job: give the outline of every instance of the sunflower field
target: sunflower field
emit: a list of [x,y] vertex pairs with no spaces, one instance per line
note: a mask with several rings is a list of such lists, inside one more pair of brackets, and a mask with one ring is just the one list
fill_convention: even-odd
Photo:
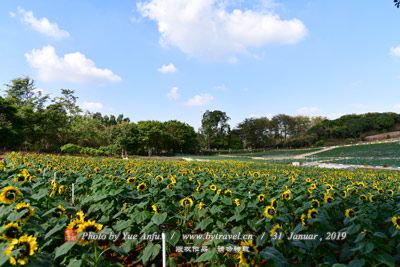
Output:
[[[396,172],[364,170],[332,170],[236,161],[195,162],[133,159],[129,160],[9,153],[0,165],[0,266],[161,266],[161,241],[158,237],[162,227],[166,233],[167,266],[394,266],[400,266],[400,174]],[[227,239],[187,238],[188,234],[207,234],[232,235],[246,234],[253,238],[241,239]],[[64,242],[71,230],[79,236],[76,242]],[[119,233],[130,236],[147,236],[148,238],[124,238]],[[89,234],[98,235],[99,239],[91,240]],[[187,248],[199,246],[200,250]],[[250,250],[239,249],[245,247]]]

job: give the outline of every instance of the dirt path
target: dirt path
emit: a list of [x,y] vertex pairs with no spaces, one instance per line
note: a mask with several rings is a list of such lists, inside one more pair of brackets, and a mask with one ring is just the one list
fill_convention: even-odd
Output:
[[332,146],[330,147],[326,147],[320,150],[315,151],[308,153],[297,155],[296,155],[291,158],[296,159],[302,159],[306,157],[321,153],[327,151],[337,148],[339,146]]

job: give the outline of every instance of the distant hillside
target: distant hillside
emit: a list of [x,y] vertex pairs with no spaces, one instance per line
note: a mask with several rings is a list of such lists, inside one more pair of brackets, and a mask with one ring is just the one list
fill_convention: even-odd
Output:
[[384,139],[383,137],[388,133],[399,129],[400,121],[400,115],[395,113],[365,113],[367,114],[354,115],[356,114],[346,115],[334,120],[329,120],[327,119],[312,127],[308,131],[308,135],[312,136],[317,144],[343,142],[350,141],[357,141],[366,140],[367,136],[375,135],[379,135],[380,138]]

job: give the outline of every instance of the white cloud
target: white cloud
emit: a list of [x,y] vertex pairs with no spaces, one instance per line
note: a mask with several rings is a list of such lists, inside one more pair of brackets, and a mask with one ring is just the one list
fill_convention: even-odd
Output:
[[390,48],[390,55],[397,57],[400,57],[400,45],[398,45],[398,46]]
[[84,101],[82,105],[82,109],[85,110],[92,112],[98,112],[102,110],[104,106],[103,105],[102,103],[98,102],[88,102]]
[[54,38],[59,39],[68,38],[70,35],[67,31],[60,29],[57,23],[51,22],[45,17],[39,19],[34,16],[32,11],[27,11],[19,7],[18,12],[21,16],[21,21],[26,24],[33,28],[35,30],[41,33]]
[[214,97],[208,94],[204,94],[200,95],[197,95],[191,98],[184,103],[187,106],[203,106],[213,101],[214,99]]
[[46,46],[41,49],[33,49],[30,53],[26,53],[25,56],[29,64],[38,71],[38,79],[44,81],[65,81],[78,83],[81,82],[100,82],[104,81],[117,82],[121,81],[121,78],[108,69],[101,69],[96,67],[94,62],[86,57],[83,53],[77,52],[65,54],[63,57],[59,57],[56,52],[53,46]]
[[174,87],[168,92],[167,97],[171,100],[178,100],[180,97],[180,95],[178,91],[179,89],[178,87]]
[[320,114],[321,112],[321,110],[317,107],[303,107],[298,109],[297,108],[296,113],[299,115],[316,116]]
[[237,61],[235,55],[248,52],[248,48],[261,47],[272,43],[285,44],[293,44],[298,42],[306,36],[308,30],[300,20],[295,18],[286,20],[281,18],[272,11],[259,8],[252,10],[235,9],[231,11],[227,9],[224,0],[150,0],[136,4],[139,12],[145,17],[157,22],[160,35],[160,42],[163,46],[170,45],[177,47],[186,54],[200,58],[215,59],[227,59],[233,63]]
[[163,65],[157,70],[161,73],[166,74],[170,73],[174,73],[178,70],[177,69],[174,64],[171,63],[167,65]]
[[13,17],[11,18],[16,17],[16,13],[11,11],[9,13],[10,17]]

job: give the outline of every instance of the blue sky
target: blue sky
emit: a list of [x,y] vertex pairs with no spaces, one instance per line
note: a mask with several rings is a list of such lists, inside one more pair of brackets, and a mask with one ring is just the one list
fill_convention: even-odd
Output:
[[57,95],[61,87],[75,90],[80,105],[89,110],[116,115],[122,113],[135,121],[152,119],[161,121],[176,119],[187,122],[198,129],[203,111],[219,109],[228,113],[232,127],[247,117],[269,116],[280,113],[295,115],[320,115],[335,118],[343,114],[388,111],[400,112],[400,37],[399,33],[400,9],[395,8],[391,0],[384,1],[338,0],[333,1],[209,0],[77,1],[4,1],[0,7],[0,81],[2,85],[14,78],[27,75],[34,79],[38,88],[48,94]]

